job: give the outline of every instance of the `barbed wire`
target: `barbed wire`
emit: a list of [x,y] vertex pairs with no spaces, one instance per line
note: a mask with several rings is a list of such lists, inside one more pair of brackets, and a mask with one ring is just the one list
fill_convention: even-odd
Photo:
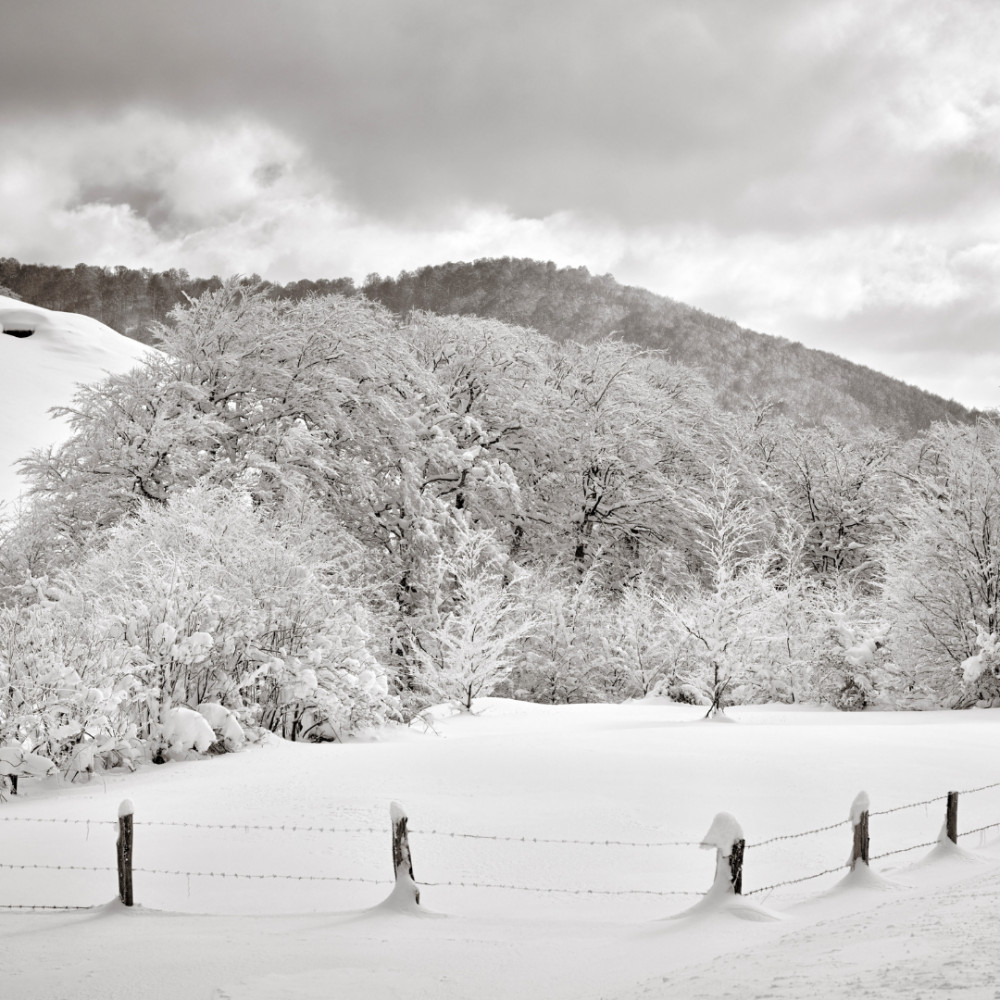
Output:
[[1000,827],[1000,821],[998,821],[968,830],[956,835],[959,836],[965,836],[976,833],[995,828]]
[[580,895],[620,896],[627,895],[675,896],[702,896],[705,892],[692,890],[657,890],[637,889],[615,890],[558,888],[526,886],[510,884],[453,881],[433,882],[417,881],[419,887],[453,887],[498,889],[553,894],[558,893]]
[[231,878],[235,879],[258,880],[316,881],[329,882],[348,882],[387,885],[391,883],[390,879],[374,879],[350,876],[335,876],[301,875],[273,873],[261,873],[215,872],[171,870],[135,867],[132,872],[147,874],[190,877]]
[[68,865],[40,864],[22,864],[0,863],[0,868],[10,870],[60,870],[113,872],[118,870],[113,866],[90,866]]
[[1000,782],[997,782],[985,785],[970,789],[960,791],[956,794],[963,795],[967,795],[991,789],[1000,787]]
[[34,904],[12,904],[2,903],[0,906],[0,912],[7,910],[48,910],[67,911],[88,910],[94,908],[87,905]]
[[688,841],[629,841],[609,839],[596,840],[500,835],[495,835],[416,829],[408,832],[418,836],[434,835],[443,837],[508,842],[523,843],[595,846],[618,846],[650,848],[657,847],[700,846],[700,842]]
[[389,832],[389,827],[330,827],[294,824],[268,825],[236,823],[220,824],[180,821],[142,820],[134,820],[134,827],[178,827],[200,829],[253,831],[280,832],[338,833],[345,834],[370,833],[385,834]]
[[752,895],[772,891],[777,888],[789,885],[797,884],[808,881],[846,869],[850,868],[850,864],[843,864],[836,867],[832,868],[810,875],[794,879],[786,880],[746,892],[744,895]]
[[935,840],[907,847],[884,852],[870,857],[868,861],[875,861],[887,857],[900,854],[927,847],[936,846],[939,842],[936,838]]
[[780,841],[795,839],[828,831],[849,824],[850,820],[845,819],[829,825],[793,834],[775,836],[763,841],[745,845],[745,850],[762,847]]
[[890,808],[874,811],[869,811],[869,816],[872,817],[886,815],[893,813],[931,804],[941,801],[945,801],[948,795],[940,795],[929,799],[910,803]]
[[117,826],[118,822],[114,820],[96,820],[69,818],[33,817],[21,816],[0,816],[0,822],[16,822],[49,823],[61,825],[112,825]]

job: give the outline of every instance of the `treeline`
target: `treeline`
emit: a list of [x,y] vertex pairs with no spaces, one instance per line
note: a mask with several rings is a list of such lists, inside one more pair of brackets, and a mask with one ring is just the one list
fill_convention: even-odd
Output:
[[[281,286],[249,275],[245,283],[262,287],[270,298],[298,301],[309,295],[363,295],[401,315],[415,309],[446,315],[480,316],[535,329],[555,340],[588,343],[614,336],[644,348],[663,351],[672,361],[699,369],[711,387],[717,404],[735,413],[752,397],[775,400],[783,413],[806,426],[834,421],[856,429],[876,427],[910,437],[938,421],[974,422],[976,412],[844,359],[777,338],[745,330],[734,323],[644,290],[619,284],[609,275],[592,277],[586,268],[563,268],[531,260],[504,258],[426,267],[391,278],[370,274],[358,290],[350,278],[294,281]],[[150,343],[174,307],[221,286],[220,278],[195,279],[182,269],[163,272],[78,265],[72,269],[23,264],[6,257],[0,260],[0,283],[38,306],[88,314],[130,337]]]
[[171,710],[222,704],[245,726],[268,728],[292,738],[337,738],[361,725],[411,716],[444,699],[463,707],[490,692],[545,702],[615,700],[655,693],[721,710],[734,701],[823,701],[841,708],[1000,705],[1000,429],[992,422],[938,424],[909,442],[877,429],[802,428],[767,404],[726,413],[696,371],[622,341],[562,342],[496,321],[412,311],[403,318],[361,296],[309,296],[295,303],[230,280],[181,310],[157,334],[164,351],[143,367],[81,390],[69,414],[75,434],[59,449],[26,460],[33,495],[0,532],[0,741],[44,754],[70,770],[164,749]]

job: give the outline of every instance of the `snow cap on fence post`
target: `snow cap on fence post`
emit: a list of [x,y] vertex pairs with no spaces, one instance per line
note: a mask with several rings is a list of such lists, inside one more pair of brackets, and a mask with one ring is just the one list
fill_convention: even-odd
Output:
[[700,848],[709,849],[714,847],[717,851],[717,864],[715,880],[712,889],[716,890],[721,887],[738,895],[742,895],[742,874],[745,839],[741,826],[733,815],[725,812],[716,815],[708,831],[700,843]]
[[853,828],[853,843],[851,856],[849,861],[851,870],[855,869],[857,862],[861,861],[867,866],[869,859],[869,819],[870,801],[867,792],[861,790],[853,801],[850,812],[850,818]]
[[119,825],[119,834],[117,844],[117,860],[119,891],[119,897],[124,906],[133,907],[132,861],[133,841],[133,819],[134,807],[131,799],[124,799],[121,803],[118,811]]
[[390,814],[392,826],[392,848],[395,879],[395,885],[392,896],[410,899],[417,905],[420,901],[420,893],[414,879],[407,829],[407,814],[402,805],[395,801],[390,804]]

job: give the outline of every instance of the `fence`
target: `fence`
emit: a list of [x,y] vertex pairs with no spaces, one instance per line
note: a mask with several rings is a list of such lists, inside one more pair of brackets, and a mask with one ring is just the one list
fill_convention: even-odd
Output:
[[[739,823],[730,814],[719,813],[702,841],[654,841],[514,836],[432,829],[409,831],[406,811],[396,802],[390,808],[392,878],[328,875],[178,869],[134,866],[134,839],[155,827],[232,833],[321,834],[384,834],[386,830],[375,827],[334,827],[293,824],[248,825],[169,821],[135,822],[133,802],[126,799],[121,804],[117,821],[0,816],[0,830],[3,824],[49,824],[53,826],[86,825],[88,838],[91,826],[117,825],[115,865],[90,865],[0,862],[0,871],[100,872],[117,875],[118,897],[127,908],[135,903],[134,875],[181,877],[206,879],[374,884],[392,887],[392,895],[412,906],[420,905],[420,887],[500,890],[530,893],[598,897],[621,896],[703,896],[706,890],[683,889],[564,887],[531,886],[498,881],[444,880],[416,882],[409,834],[423,838],[444,838],[451,841],[494,842],[515,845],[553,845],[562,849],[572,846],[599,849],[621,848],[659,850],[670,848],[714,848],[716,852],[716,877],[708,891],[721,888],[743,896],[769,895],[781,887],[797,885],[893,856],[947,843],[957,845],[960,838],[1000,828],[1000,820],[958,831],[959,800],[1000,787],[1000,781],[886,809],[872,811],[866,793],[859,794],[852,805],[849,819],[816,828],[747,843]],[[754,860],[762,849],[827,833],[850,825],[850,855],[844,863],[812,873],[745,890],[743,882],[754,874]],[[941,832],[933,839],[872,855],[870,851],[872,821],[891,814],[943,805]],[[0,903],[0,910],[65,910],[90,908],[84,906],[29,903]]]

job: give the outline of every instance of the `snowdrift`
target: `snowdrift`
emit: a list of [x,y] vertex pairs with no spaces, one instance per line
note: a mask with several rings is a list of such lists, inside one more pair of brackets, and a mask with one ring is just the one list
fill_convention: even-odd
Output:
[[69,435],[69,426],[66,420],[54,420],[49,412],[51,407],[69,405],[78,385],[97,381],[106,374],[123,372],[135,366],[152,349],[120,334],[96,320],[77,314],[49,310],[0,295],[0,370],[2,381],[0,404],[0,501],[12,501],[24,490],[24,483],[14,464],[31,450],[58,444]]

